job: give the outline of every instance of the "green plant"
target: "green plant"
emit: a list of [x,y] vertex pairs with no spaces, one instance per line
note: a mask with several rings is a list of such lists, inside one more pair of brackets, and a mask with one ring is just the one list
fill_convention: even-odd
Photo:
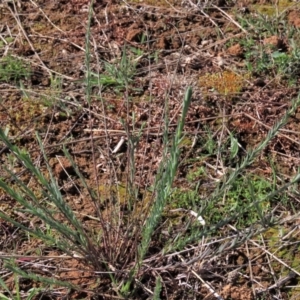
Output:
[[[45,200],[47,199],[46,203],[42,202],[36,194],[21,180],[10,170],[6,169],[7,173],[13,178],[20,189],[14,189],[2,180],[0,182],[0,188],[18,202],[22,207],[21,211],[25,212],[42,220],[47,225],[46,230],[38,228],[30,228],[20,222],[15,220],[4,212],[0,211],[0,217],[5,220],[24,230],[33,236],[43,240],[50,245],[54,245],[69,255],[76,253],[83,257],[87,258],[88,262],[95,267],[100,265],[108,259],[103,256],[99,256],[99,245],[93,243],[94,239],[77,218],[72,209],[65,201],[61,193],[51,169],[41,141],[38,135],[36,135],[48,169],[48,176],[46,177],[34,164],[28,154],[11,143],[5,133],[0,128],[0,138],[16,157],[32,175],[41,188],[40,192]],[[178,128],[171,147],[170,159],[164,159],[160,168],[159,179],[156,184],[157,194],[151,210],[148,216],[142,235],[142,240],[138,249],[138,263],[132,271],[132,276],[136,274],[138,268],[147,252],[151,239],[151,237],[163,213],[166,203],[171,191],[171,187],[175,176],[180,152],[178,146],[180,144],[184,121],[187,112],[191,97],[191,89],[188,89],[185,99],[182,117],[178,125]],[[90,191],[90,189],[86,184],[84,179],[66,150],[65,155],[69,158],[75,171],[85,187]],[[121,292],[127,294],[133,278],[131,277],[127,283],[122,288]],[[36,279],[42,281],[47,279],[37,276]],[[59,214],[65,222],[59,221]],[[105,237],[105,227],[102,228]],[[168,148],[166,144],[166,152]],[[90,194],[93,200],[93,195]]]
[[[240,211],[244,211],[245,213],[241,214],[239,218],[233,221],[236,228],[244,228],[250,226],[253,224],[264,220],[264,215],[270,210],[271,204],[271,199],[265,199],[268,194],[274,191],[274,188],[272,183],[262,178],[250,174],[248,175],[245,174],[235,180],[231,186],[229,186],[219,198],[215,198],[213,201],[209,200],[204,202],[199,193],[205,193],[204,188],[198,185],[191,189],[178,188],[174,189],[169,201],[169,208],[174,209],[180,208],[183,209],[190,209],[198,211],[200,215],[205,216],[205,221],[209,224],[216,224],[225,218],[229,218],[233,214]],[[192,175],[199,180],[199,175],[201,175],[202,181],[209,180],[209,177],[205,174],[210,172],[201,167],[199,172],[191,172]],[[284,201],[284,195],[282,195],[281,201]],[[251,204],[256,203],[255,206]]]
[[245,29],[250,30],[252,32],[251,36],[254,37],[257,35],[261,36],[261,37],[265,36],[265,37],[269,35],[270,36],[279,34],[279,30],[280,26],[279,25],[281,21],[280,17],[276,16],[271,17],[267,15],[258,13],[255,16],[251,15],[245,18],[246,17],[241,17],[240,16],[239,21]]
[[196,169],[189,170],[191,171],[187,174],[187,180],[190,182],[192,182],[200,177],[200,176],[205,174],[205,169],[202,165],[201,167],[197,167]]
[[[247,197],[250,195],[252,200],[246,205],[242,207],[235,206],[236,209],[232,210],[227,216],[223,217],[219,220],[214,220],[211,225],[203,229],[199,228],[195,230],[187,237],[177,238],[177,241],[167,248],[166,251],[170,251],[182,247],[188,243],[198,240],[207,235],[216,234],[221,227],[241,218],[246,214],[252,210],[257,211],[256,220],[264,226],[269,226],[274,220],[272,214],[264,214],[264,210],[267,206],[269,201],[284,191],[289,187],[300,181],[300,172],[287,184],[276,190],[271,189],[267,194],[265,188],[263,188],[264,192],[260,199],[254,196],[254,187],[250,185]],[[252,165],[257,156],[276,135],[281,127],[285,125],[288,119],[296,110],[300,103],[300,94],[298,97],[293,103],[291,107],[279,122],[275,124],[266,137],[255,149],[248,151],[247,155],[241,162],[232,172],[228,172],[223,178],[219,185],[217,185],[214,191],[206,198],[204,203],[201,204],[201,209],[198,210],[198,215],[205,216],[207,211],[209,211],[225,195],[226,195],[228,190],[237,183],[239,178],[247,167]],[[252,232],[243,236],[242,240],[246,240],[256,233]],[[237,201],[238,197],[230,197],[230,201],[234,200],[234,203],[239,205]],[[242,241],[233,241],[230,247],[234,247]],[[212,217],[216,217],[215,216],[212,212]]]
[[153,295],[153,300],[160,300],[160,293],[162,288],[161,279],[160,277],[157,277],[155,285],[155,289]]
[[265,75],[274,74],[282,79],[289,80],[292,84],[291,80],[295,81],[300,75],[299,70],[299,51],[295,45],[290,53],[283,52],[278,50],[274,50],[273,52],[267,52],[264,47],[259,46],[254,48],[246,53],[246,57],[247,65],[249,70],[256,75]]
[[16,83],[25,78],[27,80],[30,75],[30,70],[29,65],[25,63],[20,59],[14,56],[8,55],[0,59],[0,82],[2,81],[6,82],[13,81]]
[[[269,211],[270,205],[270,199],[262,200],[270,193],[274,191],[271,188],[271,183],[261,178],[254,176],[249,176],[245,175],[235,181],[219,200],[214,203],[209,203],[207,208],[203,212],[212,223],[219,223],[222,219],[230,217],[233,214],[240,211],[245,211],[245,215],[241,215],[235,222],[234,226],[238,228],[243,228],[262,220],[264,215]],[[257,203],[253,206],[251,204],[253,203]]]
[[14,38],[13,40],[13,37],[9,37],[2,39],[0,42],[0,49],[4,48],[6,45],[12,42],[13,42]]
[[[0,187],[9,195],[21,204],[25,210],[33,215],[38,217],[60,234],[61,237],[58,241],[57,239],[38,228],[34,229],[30,229],[19,222],[17,222],[2,212],[0,212],[0,216],[4,219],[10,222],[47,242],[47,243],[54,244],[65,252],[71,254],[75,249],[83,254],[85,251],[83,246],[88,244],[86,233],[85,233],[80,222],[78,221],[70,207],[66,204],[59,190],[59,188],[48,164],[48,168],[50,173],[50,182],[33,163],[28,154],[12,144],[2,130],[0,130],[0,138],[13,152],[17,159],[35,176],[37,181],[43,188],[42,192],[43,196],[54,204],[58,210],[54,210],[40,201],[32,190],[30,190],[11,170],[5,169],[16,181],[19,186],[19,191],[13,189],[3,181],[0,181]],[[52,215],[60,212],[63,214],[66,219],[65,223],[56,220]],[[27,201],[27,196],[31,200]],[[71,227],[75,226],[76,230]]]
[[[300,172],[286,184],[282,183],[275,167],[272,175],[266,180],[257,175],[258,158],[264,157],[264,149],[296,110],[300,99],[295,100],[281,120],[272,127],[268,135],[263,139],[263,129],[255,142],[244,145],[244,133],[237,128],[237,134],[226,127],[235,116],[246,104],[248,116],[252,111],[252,97],[249,105],[238,95],[243,89],[247,95],[248,86],[243,83],[251,77],[239,76],[224,65],[217,74],[208,66],[206,75],[200,78],[200,89],[214,89],[213,103],[192,103],[187,124],[185,120],[191,99],[191,89],[187,88],[184,100],[177,99],[174,92],[190,84],[174,78],[170,84],[158,84],[159,78],[152,79],[155,67],[150,59],[151,75],[146,77],[147,93],[142,100],[132,95],[140,57],[152,46],[149,40],[141,49],[124,46],[121,57],[115,60],[99,61],[97,52],[90,54],[92,20],[98,21],[91,4],[87,28],[85,56],[86,79],[84,100],[80,97],[82,112],[79,119],[70,117],[71,129],[65,132],[65,125],[59,133],[71,134],[75,126],[80,140],[83,134],[86,145],[81,141],[68,152],[69,140],[61,150],[58,144],[46,145],[52,139],[52,125],[59,127],[54,117],[47,131],[42,130],[42,140],[36,132],[37,146],[33,137],[27,138],[27,131],[19,139],[18,132],[5,125],[0,135],[3,162],[0,173],[0,195],[14,204],[12,209],[0,205],[0,219],[22,233],[25,241],[39,242],[40,247],[27,251],[39,261],[53,251],[82,265],[96,283],[71,285],[67,276],[61,281],[48,277],[47,269],[43,275],[30,271],[31,264],[15,257],[3,258],[2,269],[13,273],[13,292],[0,280],[3,299],[17,299],[31,296],[30,292],[21,295],[19,278],[41,283],[45,291],[64,286],[69,293],[82,290],[97,294],[128,299],[140,298],[141,287],[151,300],[171,296],[168,285],[187,273],[193,282],[203,269],[209,271],[212,260],[219,269],[222,265],[221,254],[226,255],[226,272],[232,252],[239,252],[259,233],[270,234],[269,249],[280,257],[290,258],[281,247],[279,234],[270,230],[283,218],[276,213],[289,209],[286,200],[300,178]],[[248,66],[252,73],[288,76],[297,72],[297,58],[291,63],[292,48],[288,53],[268,46],[269,52],[264,55],[264,47],[257,46],[262,39],[279,28],[260,30],[269,26],[266,19],[254,36],[250,25],[245,46]],[[65,97],[65,87],[60,76],[50,76],[50,87],[43,87],[42,99],[55,116],[57,107],[73,114],[71,96]],[[19,117],[27,111],[32,117],[31,91],[23,87],[22,91],[28,101],[23,110],[18,111]],[[184,295],[174,295],[182,299],[202,297],[186,283]],[[172,26],[188,26],[172,16],[167,24],[162,24],[162,31]],[[57,155],[64,155],[63,171],[53,163]],[[156,89],[168,90],[164,97],[151,91],[152,80]],[[71,182],[76,189],[75,196],[64,189]],[[158,154],[149,165],[148,149]],[[168,52],[156,51],[158,63]],[[101,71],[91,72],[91,64],[103,67]],[[22,150],[27,139],[31,142],[28,151]],[[237,101],[218,101],[230,98],[233,93]],[[181,54],[185,56],[189,49],[184,47]],[[117,145],[123,145],[122,151],[116,151]],[[170,76],[161,74],[166,83]],[[153,141],[158,143],[157,148],[152,149]],[[297,259],[290,265],[296,269]],[[178,117],[177,130],[173,121]],[[218,39],[224,33],[218,29]],[[106,134],[94,134],[98,129]],[[61,270],[55,266],[59,277]],[[165,278],[169,275],[173,278],[169,281]],[[243,69],[239,74],[248,74]],[[248,148],[258,143],[253,150]],[[90,159],[90,165],[83,166]],[[20,124],[21,117],[15,120]]]
[[[133,280],[136,275],[143,260],[146,254],[151,241],[151,238],[160,220],[167,205],[167,201],[171,193],[172,186],[176,173],[179,161],[180,150],[179,146],[182,141],[182,134],[185,118],[186,117],[191,100],[192,94],[191,88],[188,88],[185,95],[182,112],[175,135],[171,144],[171,148],[168,152],[169,142],[167,139],[164,149],[164,157],[160,165],[155,185],[156,194],[154,200],[154,201],[142,231],[142,239],[138,248],[138,258],[137,263],[133,269],[131,270],[129,279],[122,288],[122,293],[128,294]],[[168,153],[170,156],[168,159]]]
[[[263,76],[261,75],[276,77],[280,80],[286,80],[292,84],[299,78],[299,40],[296,38],[299,30],[282,20],[282,16],[274,16],[271,18],[265,15],[260,15],[254,18],[251,17],[239,19],[252,34],[248,37],[239,42],[243,45],[245,56],[245,63],[249,71],[256,76]],[[281,39],[283,30],[286,39]],[[278,29],[283,27],[282,31]],[[273,40],[268,40],[269,38],[273,38]]]
[[291,49],[290,53],[284,53],[277,51],[276,50],[273,54],[272,52],[272,59],[273,57],[275,63],[278,68],[278,72],[283,75],[288,79],[294,79],[294,80],[300,76],[300,70],[299,72],[300,64],[299,62],[300,58],[300,51],[298,46],[294,40],[290,40]]
[[[95,269],[105,269],[110,271],[109,276],[119,294],[128,298],[134,291],[134,283],[138,276],[157,228],[166,211],[170,206],[170,199],[172,199],[173,185],[180,157],[180,147],[184,139],[182,135],[185,119],[191,99],[191,88],[186,91],[181,117],[174,138],[170,140],[167,133],[168,123],[166,125],[164,155],[158,173],[154,187],[154,194],[142,228],[132,225],[132,215],[121,217],[121,202],[125,202],[128,194],[133,208],[135,199],[129,192],[123,191],[121,196],[125,201],[114,202],[113,210],[108,221],[102,213],[99,207],[99,200],[86,181],[68,152],[65,148],[64,153],[70,162],[74,171],[87,191],[99,214],[97,220],[100,226],[99,233],[92,232],[85,228],[75,214],[71,206],[65,201],[49,163],[42,143],[38,134],[37,138],[48,172],[44,173],[32,161],[28,153],[21,150],[10,142],[6,132],[0,129],[0,139],[31,175],[38,188],[39,193],[30,189],[26,183],[8,168],[3,167],[18,187],[17,189],[4,180],[0,180],[0,188],[18,202],[20,212],[28,214],[43,221],[47,226],[40,228],[31,228],[0,210],[0,217],[25,231],[31,236],[42,240],[48,245],[54,246],[73,257],[75,255],[85,260],[87,265]],[[268,214],[270,201],[279,195],[291,185],[300,180],[299,173],[289,184],[277,189],[261,178],[245,176],[244,170],[250,166],[256,158],[298,107],[300,100],[300,96],[293,103],[282,119],[271,129],[267,137],[253,150],[249,150],[245,158],[233,170],[229,170],[223,177],[209,197],[202,199],[197,195],[199,186],[179,203],[176,207],[191,209],[206,219],[207,224],[204,228],[192,222],[185,224],[184,230],[177,233],[175,238],[171,233],[169,239],[163,243],[164,253],[176,251],[196,241],[209,236],[216,235],[219,229],[228,224],[233,224],[243,228],[259,224],[266,228],[274,221],[273,216]],[[136,259],[130,266],[126,279],[122,279],[111,271],[115,266],[120,264],[120,257],[124,249],[134,251],[133,255]],[[70,286],[67,282],[63,282],[24,272],[19,268],[8,264],[7,268],[23,277],[53,285]],[[214,253],[219,253],[225,248],[230,250],[258,232],[254,230],[253,232],[246,232],[228,244],[221,244]],[[230,151],[226,153],[233,159],[237,153],[237,141],[233,135],[229,135]],[[124,244],[116,238],[121,236],[127,241],[135,240],[135,246]],[[161,283],[157,280],[155,292],[155,298],[159,297]],[[135,139],[131,140],[132,155],[134,155]],[[111,195],[118,199],[119,188]],[[212,148],[210,156],[219,149]],[[225,199],[222,207],[221,199]],[[240,219],[241,223],[235,221]]]
[[[104,70],[101,74],[93,72],[90,73],[89,81],[91,86],[96,86],[105,88],[106,87],[112,86],[116,89],[121,91],[125,89],[132,82],[134,77],[136,74],[136,70],[138,59],[132,58],[129,57],[128,52],[126,46],[125,46],[122,52],[120,59],[114,62],[103,62],[104,66]],[[133,52],[140,57],[142,53],[140,49],[138,52],[135,48]]]
[[[0,292],[0,296],[1,300],[19,300],[23,299],[30,300],[34,299],[35,296],[39,294],[40,291],[42,291],[42,288],[32,288],[28,291],[26,293],[21,293],[19,281],[20,280],[20,276],[15,271],[14,276],[14,289],[13,293],[1,278],[0,279],[0,287],[2,287],[2,292]],[[5,265],[7,266],[5,267],[12,266],[16,267],[16,263],[9,259],[9,263]],[[24,294],[25,294],[26,299],[25,297],[24,299]]]

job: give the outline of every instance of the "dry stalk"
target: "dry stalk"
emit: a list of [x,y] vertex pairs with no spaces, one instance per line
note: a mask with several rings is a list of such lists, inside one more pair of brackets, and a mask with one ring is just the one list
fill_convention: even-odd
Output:
[[[218,300],[224,300],[214,289],[211,285],[204,280],[203,279],[196,271],[191,268],[191,273],[202,282],[203,285],[208,289],[210,293],[207,297],[211,296],[212,295]],[[179,257],[185,266],[186,265],[187,265],[184,260],[184,259],[180,254]]]
[[[271,261],[269,255],[266,255],[266,257],[268,264],[270,272],[273,278],[274,282],[278,282],[277,281],[276,275],[272,266]],[[261,239],[264,247],[266,248],[266,246],[264,238],[262,234],[260,234]],[[279,297],[282,298],[282,297],[283,296]]]
[[[270,126],[266,124],[265,124],[254,117],[250,115],[247,113],[242,113],[239,115],[243,115],[249,118],[254,121],[263,126],[269,130],[273,129],[272,128],[272,126]],[[286,135],[281,133],[281,132],[285,132],[288,131],[282,128],[280,130],[279,128],[278,136],[283,137],[296,144],[300,145],[300,142],[299,142],[292,138]],[[298,135],[298,132],[294,132],[297,133]]]
[[36,3],[31,0],[30,1],[42,14],[51,25],[59,31],[64,34],[66,34],[66,32],[62,30],[53,23],[45,13]]
[[250,242],[257,247],[263,251],[271,257],[277,261],[288,269],[292,272],[298,276],[300,276],[300,273],[298,271],[291,267],[282,260],[280,259],[272,253],[269,251],[264,247],[255,242],[254,240],[250,239],[249,242]]
[[237,26],[239,28],[246,34],[248,34],[248,32],[238,23],[229,15],[223,10],[217,6],[213,4],[212,3],[212,7],[213,7],[221,12],[225,17],[226,18],[231,22]]
[[[248,245],[248,241],[247,240],[245,244],[246,248],[248,260],[248,264],[250,273],[250,278],[253,283],[254,281],[254,279],[252,267],[252,261],[250,259],[250,254]],[[254,295],[255,297],[256,293],[255,289],[253,285],[251,285],[253,295]]]

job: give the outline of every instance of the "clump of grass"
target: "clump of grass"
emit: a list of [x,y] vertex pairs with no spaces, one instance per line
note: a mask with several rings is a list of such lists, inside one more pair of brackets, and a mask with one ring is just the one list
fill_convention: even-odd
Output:
[[[4,281],[0,278],[0,287],[2,288],[2,292],[0,292],[0,296],[1,300],[18,300],[25,299],[23,295],[22,294],[19,282],[19,277],[18,272],[14,272],[14,287],[15,285],[14,291],[11,291],[6,285]],[[35,299],[33,298],[38,295],[44,289],[40,288],[33,288],[28,291],[26,299],[27,300]],[[14,263],[10,261],[9,263],[6,263],[5,267],[8,268],[11,266],[11,270],[14,271],[15,264]],[[5,293],[7,294],[5,296],[4,292]]]
[[[237,206],[226,216],[221,215],[219,223],[217,220],[212,224],[203,229],[196,230],[186,237],[177,238],[177,241],[167,250],[170,251],[176,249],[176,247],[183,247],[189,243],[199,240],[205,236],[217,233],[220,228],[248,214],[248,212],[255,211],[256,217],[255,219],[264,226],[269,227],[274,220],[272,214],[267,214],[266,209],[270,200],[279,195],[289,187],[300,181],[300,172],[287,184],[278,189],[271,189],[268,193],[266,189],[260,199],[255,196],[253,184],[249,185],[250,190],[249,191],[250,195],[253,200],[247,205],[241,207]],[[204,216],[206,215],[206,210],[211,208],[211,206],[218,205],[220,201],[232,186],[237,185],[240,177],[244,175],[246,168],[252,165],[255,159],[268,144],[278,133],[280,128],[282,128],[287,122],[289,118],[296,110],[300,103],[300,94],[297,99],[292,104],[291,108],[286,113],[281,120],[276,123],[269,132],[266,138],[253,150],[248,150],[247,155],[235,169],[224,174],[223,178],[219,185],[217,185],[214,191],[201,203],[201,207],[198,211],[199,215]],[[238,244],[232,243],[232,247],[234,247]],[[251,236],[255,235],[255,232],[251,232]],[[250,235],[246,236],[242,238],[250,238]],[[252,220],[252,224],[254,226],[255,220]]]
[[[162,243],[159,255],[163,257],[165,253],[178,253],[177,251],[210,236],[217,235],[221,228],[232,223],[242,228],[239,234],[228,242],[219,244],[209,255],[216,255],[224,250],[233,249],[257,233],[256,226],[262,224],[263,229],[268,228],[274,220],[268,204],[291,185],[300,180],[299,174],[287,184],[278,189],[272,188],[260,178],[246,177],[246,170],[286,123],[288,119],[296,110],[300,103],[300,97],[292,103],[291,107],[280,121],[274,125],[264,140],[254,149],[248,151],[244,159],[232,169],[227,169],[211,194],[201,198],[199,192],[200,182],[193,192],[187,194],[177,203],[172,203],[180,197],[180,190],[177,194],[172,190],[180,158],[180,151],[183,145],[190,145],[190,141],[182,134],[192,92],[188,87],[183,103],[182,113],[174,136],[170,138],[167,133],[168,121],[166,116],[163,156],[153,190],[153,195],[148,200],[150,209],[145,211],[145,219],[139,219],[137,223],[132,221],[139,210],[134,210],[137,200],[133,193],[118,185],[110,189],[98,183],[96,194],[87,183],[69,153],[64,148],[64,153],[93,203],[98,216],[94,220],[98,222],[99,228],[97,234],[84,226],[62,193],[48,161],[48,158],[38,133],[37,138],[48,173],[44,173],[33,162],[28,152],[21,150],[9,140],[8,133],[0,129],[0,138],[10,152],[10,159],[14,164],[16,160],[24,167],[38,187],[40,192],[33,191],[23,180],[14,173],[13,168],[4,168],[14,184],[1,178],[0,186],[3,191],[18,202],[21,213],[37,218],[46,226],[41,228],[31,227],[3,211],[0,211],[0,217],[21,229],[29,235],[44,241],[49,246],[55,247],[71,256],[85,261],[88,267],[107,273],[114,290],[121,297],[130,298],[136,290],[136,283],[142,280],[149,262],[144,260],[152,254],[148,251],[152,243],[157,243],[155,232],[160,230],[161,221],[170,207],[192,209],[208,221],[204,227],[188,221],[181,230],[169,235]],[[108,78],[90,73],[89,54],[87,50],[87,99],[90,104],[91,94],[89,88],[95,84],[102,86],[112,85],[122,89],[127,88],[136,71],[128,62],[126,56],[119,66],[107,65],[106,70]],[[226,71],[204,77],[199,82],[204,89],[213,88],[226,97],[239,92],[242,88],[245,79],[232,72]],[[79,288],[63,282],[35,274],[25,272],[19,267],[8,262],[6,268],[22,277],[52,285],[65,286],[74,289]],[[128,181],[133,182],[134,176],[134,157],[136,144],[127,126],[130,162]],[[113,198],[110,209],[112,218],[108,218],[101,206],[106,205],[105,201],[97,196],[97,192],[102,192],[102,197]],[[163,287],[161,278],[157,275],[152,299],[159,299]],[[211,135],[205,146],[209,155],[213,156],[218,149]],[[238,143],[230,133],[230,159],[236,158]],[[195,174],[191,174],[190,180],[194,180],[198,177],[208,173],[203,167]],[[126,202],[130,203],[127,215],[123,214],[122,207]],[[206,260],[209,254],[203,253],[201,259]],[[242,220],[242,224],[235,222]]]
[[105,88],[109,87],[113,87],[115,90],[120,91],[125,90],[128,85],[132,82],[137,71],[138,58],[130,58],[128,53],[126,47],[124,47],[120,59],[117,59],[113,62],[103,62],[104,68],[103,72],[98,74],[94,72],[90,72],[89,82],[91,86],[95,86]]
[[[239,178],[229,187],[225,190],[224,194],[214,201],[204,201],[199,195],[199,193],[205,193],[204,189],[200,186],[194,190],[175,189],[170,198],[169,207],[173,209],[177,209],[179,208],[197,210],[197,207],[201,207],[201,215],[205,216],[205,220],[207,224],[216,224],[225,218],[229,218],[234,213],[238,211],[245,211],[246,213],[236,220],[234,220],[234,225],[238,228],[245,228],[261,220],[261,215],[267,213],[271,207],[269,199],[263,200],[253,207],[251,207],[251,204],[265,198],[268,193],[273,192],[272,183],[260,177],[251,175],[244,175]],[[203,170],[200,176],[204,177]],[[194,175],[197,176],[196,172]]]
[[257,76],[261,76],[263,75],[276,77],[280,80],[289,81],[291,84],[296,82],[300,75],[299,70],[299,61],[300,53],[298,47],[294,41],[290,40],[291,48],[289,52],[283,51],[274,47],[273,48],[267,45],[257,45],[254,43],[245,43],[246,52],[245,56],[248,69],[253,75]]
[[16,57],[11,55],[3,56],[0,60],[0,82],[8,82],[12,81],[16,83],[17,83],[22,79],[28,79],[31,73],[30,68],[28,64],[24,63],[24,61]]
[[[123,244],[117,242],[114,235],[121,236],[119,230],[129,231],[133,233],[130,240],[128,235],[126,244],[134,237],[135,243],[126,245],[126,250],[130,248],[136,258],[134,265],[130,267],[126,281],[119,279],[116,273],[110,273],[111,280],[119,286],[117,290],[122,295],[128,297],[134,292],[134,282],[138,277],[153,236],[168,205],[168,201],[172,193],[172,184],[176,175],[180,154],[180,147],[184,123],[191,97],[191,89],[187,89],[182,115],[176,132],[172,141],[166,139],[164,157],[159,168],[153,200],[141,230],[130,231],[131,226],[126,222],[129,218],[111,220],[108,227],[107,221],[103,217],[92,192],[72,159],[65,149],[65,154],[69,159],[76,173],[90,194],[91,200],[95,202],[95,207],[98,211],[99,215],[98,221],[101,229],[96,237],[84,227],[64,198],[54,177],[38,134],[37,138],[48,169],[47,177],[35,166],[27,152],[22,151],[10,142],[6,134],[0,129],[0,138],[12,153],[31,175],[41,188],[41,195],[37,196],[28,186],[9,169],[5,169],[19,189],[13,188],[4,180],[0,180],[0,187],[9,195],[18,202],[23,212],[39,219],[45,224],[47,229],[29,227],[0,210],[0,217],[20,228],[31,235],[44,241],[49,245],[55,246],[72,257],[76,254],[80,259],[84,259],[90,267],[100,270],[104,267],[111,271],[111,267],[119,263],[116,253],[122,254],[121,248]],[[224,180],[208,198],[202,201],[200,209],[196,212],[205,218],[210,213],[222,215],[222,219],[211,218],[210,223],[204,227],[195,226],[195,223],[187,224],[185,230],[177,233],[175,241],[172,236],[164,243],[164,252],[173,252],[199,240],[209,235],[216,234],[221,227],[245,216],[256,214],[255,218],[251,217],[243,226],[251,226],[257,223],[263,224],[264,229],[269,227],[272,216],[268,216],[268,202],[300,179],[299,173],[289,184],[278,189],[268,192],[266,187],[257,187],[255,183],[249,184],[248,195],[237,194],[237,187],[241,185],[239,181],[246,167],[250,166],[258,155],[286,122],[300,103],[300,96],[283,117],[270,131],[268,135],[256,148],[249,152],[235,169],[224,176]],[[235,240],[216,249],[214,253],[219,253],[225,247],[233,249],[258,232],[254,230],[238,236]],[[68,286],[68,282],[60,282],[36,275],[24,273],[16,267],[12,271],[24,277],[43,282],[64,286]],[[217,205],[225,194],[229,201],[225,204],[231,207],[224,216],[218,209],[214,211],[209,204]],[[242,205],[238,202],[246,199],[250,201]],[[120,211],[119,207],[115,206],[116,214]],[[160,285],[158,281],[156,291],[160,290]],[[197,210],[197,204],[192,208]],[[40,199],[47,199],[46,202]],[[232,204],[232,198],[235,204]]]
[[240,41],[243,46],[246,64],[247,68],[251,75],[256,76],[265,76],[271,78],[276,78],[276,82],[287,82],[291,85],[295,84],[300,76],[299,69],[299,41],[297,37],[299,34],[299,30],[284,20],[282,15],[275,15],[271,17],[263,14],[254,17],[250,16],[240,19],[240,21],[243,25],[251,34],[246,38]]
[[[81,257],[87,259],[87,262],[95,268],[100,268],[102,264],[109,260],[104,251],[102,255],[99,252],[101,243],[106,243],[110,240],[109,235],[110,230],[103,222],[102,227],[103,232],[101,236],[105,239],[100,243],[93,243],[94,239],[77,218],[72,209],[65,201],[50,167],[39,136],[37,135],[38,140],[48,168],[48,175],[46,176],[35,166],[27,152],[22,151],[17,147],[11,143],[5,133],[0,128],[0,138],[10,150],[13,154],[31,174],[41,188],[42,197],[47,200],[46,204],[41,201],[31,189],[10,170],[6,169],[7,173],[17,182],[18,190],[13,188],[3,180],[0,180],[0,187],[9,195],[19,203],[26,213],[43,221],[51,230],[43,230],[39,228],[30,228],[15,219],[4,212],[0,211],[0,217],[5,220],[24,230],[33,236],[43,240],[48,244],[56,247],[71,256],[75,253]],[[155,199],[146,221],[142,234],[142,239],[139,245],[136,249],[136,254],[139,258],[134,268],[132,269],[130,278],[121,290],[121,294],[128,294],[133,279],[140,266],[149,246],[154,231],[158,225],[170,194],[172,185],[176,172],[179,160],[181,137],[185,118],[191,98],[191,89],[188,89],[186,95],[183,109],[183,113],[171,147],[170,158],[165,158],[160,168],[159,179],[156,184],[157,192]],[[90,190],[69,154],[65,152],[77,174],[86,188]],[[110,251],[116,247],[115,243],[106,246],[106,250]],[[57,217],[60,214],[65,221],[61,222]],[[45,278],[40,278],[40,281],[45,281]],[[57,280],[56,284],[61,284]],[[99,221],[101,224],[101,216]],[[167,152],[168,145],[166,145]],[[116,263],[112,261],[109,263]]]

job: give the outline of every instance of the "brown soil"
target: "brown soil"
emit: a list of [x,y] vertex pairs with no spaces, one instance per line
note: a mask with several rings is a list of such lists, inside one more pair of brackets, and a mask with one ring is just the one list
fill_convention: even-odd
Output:
[[[121,58],[122,51],[134,48],[139,54],[134,57],[137,71],[129,85],[108,87],[101,91],[96,84],[92,88],[91,99],[87,99],[84,81],[86,69],[86,41],[89,0],[59,1],[6,1],[0,5],[1,37],[6,41],[0,50],[2,57],[8,54],[21,58],[24,63],[30,65],[32,72],[27,78],[22,78],[22,89],[11,79],[1,83],[0,128],[8,129],[11,142],[28,151],[32,159],[43,173],[47,174],[47,166],[36,137],[38,131],[51,169],[65,199],[74,211],[86,230],[97,233],[101,228],[95,203],[91,200],[72,164],[62,151],[65,146],[91,190],[103,192],[100,205],[106,223],[112,214],[112,208],[105,208],[104,201],[110,201],[102,186],[113,189],[116,183],[127,184],[130,162],[130,146],[128,132],[140,138],[134,161],[136,172],[132,182],[140,188],[141,199],[146,196],[144,189],[152,184],[162,157],[163,127],[166,94],[169,102],[170,125],[168,131],[169,137],[174,133],[181,111],[184,92],[188,86],[193,86],[193,98],[184,130],[190,140],[205,133],[208,126],[212,132],[219,132],[222,119],[230,131],[234,132],[245,151],[255,147],[285,112],[298,93],[298,89],[266,76],[247,75],[245,71],[245,50],[240,41],[247,35],[226,16],[240,10],[240,4],[235,7],[219,0],[221,9],[209,9],[206,15],[192,9],[187,2],[183,8],[180,4],[156,6],[139,3],[127,5],[120,1],[94,1],[90,33],[90,59],[92,72],[101,74],[105,70],[103,62],[114,62]],[[162,276],[163,286],[162,299],[216,299],[208,288],[197,279],[197,274],[225,299],[256,299],[253,291],[264,290],[265,299],[273,299],[274,290],[288,300],[286,285],[297,285],[295,278],[282,286],[267,290],[274,283],[265,268],[259,267],[257,254],[247,254],[243,246],[207,266],[179,269],[166,267],[171,264],[176,265],[177,258],[157,258],[158,262],[151,262],[135,299],[147,299],[147,288],[153,291],[156,276]],[[73,253],[67,255],[51,246],[47,246],[33,238],[29,239],[10,223],[0,220],[0,255],[15,253],[17,263],[25,271],[30,271],[80,286],[81,290],[62,288],[41,292],[36,299],[120,299],[104,267],[87,265],[83,257]],[[272,175],[271,159],[275,162],[282,178],[289,179],[296,173],[300,158],[300,109],[264,151],[263,155],[252,166],[250,172],[267,177]],[[1,209],[31,228],[46,227],[41,220],[29,218],[11,198],[0,190]],[[183,148],[176,184],[188,189],[190,184],[184,176],[192,166],[191,159],[201,150],[188,145]],[[119,253],[123,242],[115,240],[115,249],[118,254],[109,270],[120,271],[119,279],[126,278],[126,271],[135,258],[133,253]],[[211,90],[210,83],[201,85],[201,77],[216,73],[225,82],[232,85],[229,94]],[[290,46],[285,38],[274,35],[255,41],[257,45],[289,51]],[[14,162],[11,170],[34,191],[38,192],[38,184],[19,162]],[[0,164],[9,165],[9,150],[0,143]],[[299,18],[296,10],[292,10],[285,16],[290,24],[299,27]],[[15,289],[15,276],[3,270],[5,282],[11,291]],[[25,292],[40,285],[33,280],[20,281],[20,288]],[[237,91],[232,80],[232,71],[245,79]],[[125,142],[115,156],[112,152],[124,136]],[[4,170],[0,168],[0,177],[15,184]],[[184,276],[188,276],[193,293],[189,295]],[[160,246],[159,241],[150,251],[158,255]],[[229,276],[238,267],[239,272],[233,280]],[[145,208],[138,207],[136,214],[142,215]],[[58,212],[56,218],[65,222]],[[259,263],[267,263],[265,256]],[[294,207],[300,206],[295,199]],[[40,258],[31,258],[38,254]]]

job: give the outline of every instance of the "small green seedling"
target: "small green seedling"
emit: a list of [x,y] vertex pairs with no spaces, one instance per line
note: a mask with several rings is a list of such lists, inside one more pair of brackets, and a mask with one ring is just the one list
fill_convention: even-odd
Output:
[[0,59],[0,82],[8,82],[12,81],[16,83],[20,81],[22,79],[27,79],[30,75],[30,70],[29,66],[20,59],[10,55],[8,55]]

